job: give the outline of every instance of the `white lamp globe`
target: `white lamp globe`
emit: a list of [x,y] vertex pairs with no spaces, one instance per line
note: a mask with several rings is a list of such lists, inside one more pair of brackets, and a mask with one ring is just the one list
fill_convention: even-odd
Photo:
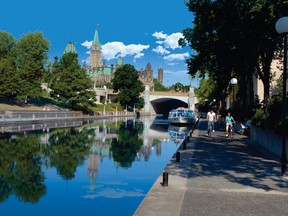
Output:
[[234,85],[234,84],[238,84],[236,83],[238,82],[236,78],[232,78],[230,81],[230,83]]
[[275,27],[276,31],[280,34],[284,33],[288,33],[288,16],[284,17],[283,17],[279,19],[278,20],[275,25]]

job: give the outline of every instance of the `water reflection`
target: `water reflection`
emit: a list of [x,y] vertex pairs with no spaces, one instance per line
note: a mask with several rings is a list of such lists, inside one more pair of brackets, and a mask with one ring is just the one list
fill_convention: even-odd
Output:
[[138,152],[143,144],[143,140],[141,139],[140,138],[139,133],[141,133],[142,135],[143,129],[143,125],[137,122],[134,124],[130,122],[130,124],[122,123],[121,124],[117,131],[118,137],[119,138],[113,138],[111,144],[111,149],[113,158],[116,163],[123,167],[131,167],[132,163],[136,158]]
[[44,156],[49,159],[49,167],[55,167],[58,173],[63,179],[68,180],[74,178],[77,167],[83,164],[85,157],[88,153],[91,146],[94,140],[90,137],[95,135],[93,130],[91,129],[76,130],[75,128],[70,128],[72,129],[65,130],[61,132],[57,132],[52,134],[49,138],[49,144],[44,150]]
[[39,201],[41,196],[45,195],[47,190],[44,184],[45,179],[44,174],[41,169],[42,162],[41,160],[41,156],[39,153],[39,137],[19,137],[15,139],[0,139],[0,202],[2,202],[9,198],[13,193],[19,202],[28,202],[35,203]]
[[168,131],[170,135],[171,139],[175,140],[175,142],[180,143],[183,141],[188,134],[192,128],[194,126],[183,126],[169,125],[168,130]]
[[[159,125],[153,124],[153,119],[148,118],[137,120],[133,119],[115,120],[107,120],[72,123],[81,126],[65,128],[54,128],[50,125],[49,130],[45,129],[26,131],[20,130],[16,132],[2,133],[0,139],[0,211],[5,213],[5,209],[9,210],[9,206],[19,203],[42,203],[39,207],[47,204],[47,196],[51,200],[62,197],[61,205],[71,207],[71,200],[67,199],[67,203],[63,201],[63,197],[67,196],[67,191],[77,191],[77,195],[74,194],[75,204],[83,199],[96,199],[104,198],[117,199],[113,205],[121,208],[128,198],[132,201],[130,209],[124,209],[122,213],[127,216],[132,214],[159,175],[177,147],[170,137],[167,124]],[[62,193],[62,180],[67,185],[74,185],[66,189],[66,193]],[[75,188],[75,181],[82,185]],[[148,162],[153,164],[149,170]],[[20,127],[32,128],[24,125]],[[120,198],[125,198],[121,202]],[[100,206],[96,206],[101,211]],[[12,199],[14,196],[17,200]]]

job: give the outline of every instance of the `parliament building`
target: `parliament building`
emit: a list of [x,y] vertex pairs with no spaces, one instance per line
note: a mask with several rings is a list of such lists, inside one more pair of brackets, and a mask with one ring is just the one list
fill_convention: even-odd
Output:
[[[94,36],[92,44],[90,51],[90,64],[88,67],[85,61],[83,64],[83,68],[85,68],[89,77],[94,81],[94,87],[99,87],[111,82],[111,81],[116,70],[124,64],[122,57],[118,57],[115,63],[115,65],[111,64],[110,66],[106,65],[106,61],[103,61],[102,56],[102,47],[99,39],[98,30],[96,30]],[[150,63],[148,63],[145,69],[140,69],[138,72],[140,80],[146,85],[153,86],[153,69]],[[63,54],[70,52],[77,53],[76,49],[73,43],[69,42],[64,50]],[[163,70],[161,66],[158,69],[158,75],[157,80],[163,85]]]

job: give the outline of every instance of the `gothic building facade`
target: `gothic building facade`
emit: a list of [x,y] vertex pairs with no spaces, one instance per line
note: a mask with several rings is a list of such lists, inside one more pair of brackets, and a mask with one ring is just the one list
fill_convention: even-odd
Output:
[[107,66],[105,61],[102,60],[102,47],[99,39],[98,32],[96,29],[94,36],[92,44],[90,51],[90,66],[88,67],[86,66],[87,73],[91,78],[94,82],[94,87],[106,85],[105,84],[110,82],[112,82],[111,81],[116,70],[118,68],[123,65],[123,59],[120,57],[117,59],[115,65]]
[[[103,61],[102,56],[102,47],[99,39],[98,30],[96,30],[94,36],[90,50],[90,64],[91,65],[87,66],[85,61],[83,64],[83,68],[85,68],[89,77],[94,81],[94,87],[102,86],[108,83],[113,79],[115,71],[124,64],[122,57],[118,57],[114,65],[107,66],[105,61]],[[146,85],[153,86],[153,69],[150,63],[148,63],[145,69],[140,69],[138,72],[140,80]],[[70,52],[77,53],[76,49],[73,43],[69,42],[66,47],[64,53]],[[163,70],[161,66],[158,69],[158,81],[163,85]]]

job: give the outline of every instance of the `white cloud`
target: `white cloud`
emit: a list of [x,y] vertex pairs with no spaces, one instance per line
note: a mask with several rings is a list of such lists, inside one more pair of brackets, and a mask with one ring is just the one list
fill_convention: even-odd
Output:
[[117,199],[127,197],[144,197],[145,195],[142,190],[138,190],[136,189],[133,191],[131,191],[119,188],[105,188],[105,189],[97,191],[96,193],[91,193],[89,190],[88,194],[82,196],[83,198],[88,199],[94,199],[98,197],[103,197]]
[[156,32],[151,35],[153,36],[157,39],[156,43],[159,44],[164,44],[164,47],[167,49],[173,49],[173,50],[177,48],[181,48],[178,43],[179,39],[182,38],[183,38],[183,34],[179,32],[173,33],[170,35],[165,34],[161,31],[162,32]]
[[167,38],[167,34],[164,34],[162,30],[161,32],[156,32],[152,34],[152,36],[157,38],[158,39],[166,39]]
[[167,65],[172,66],[178,65],[180,63],[172,62],[166,62]]
[[90,49],[92,45],[92,41],[87,41],[87,40],[84,42],[80,44],[88,49]]
[[183,34],[179,32],[178,33],[174,33],[166,37],[164,43],[165,47],[173,49],[173,50],[177,48],[181,48],[180,47],[178,43],[179,39],[182,38],[183,38]]
[[189,53],[187,51],[186,53],[178,54],[171,54],[167,56],[166,55],[163,59],[169,62],[176,61],[186,60],[184,59],[187,57],[189,57]]
[[163,46],[157,46],[156,48],[151,51],[153,51],[158,54],[164,55],[165,54],[170,54],[170,51],[166,50]]
[[[143,51],[146,49],[147,49],[151,46],[147,45],[137,44],[133,44],[125,45],[124,43],[116,41],[112,42],[109,42],[103,45],[102,48],[102,54],[104,59],[109,61],[109,60],[117,58],[120,54],[122,58],[123,57],[128,56],[133,56],[135,60],[139,58],[142,58],[144,55]],[[89,41],[86,41],[80,44],[88,49],[90,49],[92,45],[92,41],[88,42]]]

